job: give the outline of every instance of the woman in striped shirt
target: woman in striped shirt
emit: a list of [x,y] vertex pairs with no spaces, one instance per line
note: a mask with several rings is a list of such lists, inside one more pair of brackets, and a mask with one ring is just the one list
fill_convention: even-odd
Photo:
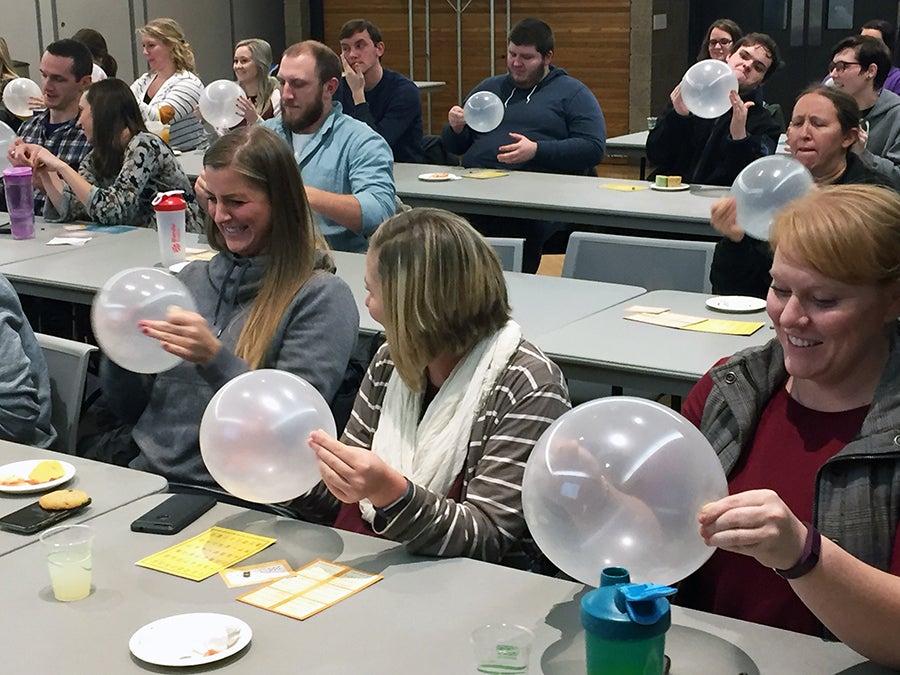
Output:
[[464,556],[538,571],[543,558],[527,534],[521,500],[521,485],[525,464],[534,445],[548,425],[570,407],[567,389],[559,368],[522,336],[519,326],[511,320],[504,277],[494,250],[462,217],[436,209],[415,209],[396,215],[381,225],[371,238],[366,266],[367,306],[371,315],[385,326],[386,341],[369,366],[350,419],[340,442],[317,430],[309,441],[317,456],[323,481],[297,504],[340,527],[403,542],[411,552],[448,557]]
[[171,18],[158,18],[137,30],[141,38],[142,52],[148,63],[148,71],[132,84],[131,88],[138,102],[145,121],[156,121],[170,125],[169,144],[175,150],[191,150],[199,145],[204,135],[201,121],[194,113],[203,90],[203,84],[196,73],[194,56],[179,24]]

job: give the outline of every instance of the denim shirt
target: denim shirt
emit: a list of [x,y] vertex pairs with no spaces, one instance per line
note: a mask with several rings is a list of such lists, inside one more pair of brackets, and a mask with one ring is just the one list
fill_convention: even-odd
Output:
[[[317,224],[333,249],[364,253],[367,249],[367,239],[383,221],[395,212],[395,192],[393,176],[393,154],[387,142],[368,126],[343,113],[340,103],[334,102],[332,111],[296,158],[305,185],[321,189],[332,193],[353,195],[359,201],[362,217],[362,233],[356,233],[318,213],[314,213]],[[276,132],[293,148],[292,133],[284,125],[280,116],[263,122],[264,126]]]

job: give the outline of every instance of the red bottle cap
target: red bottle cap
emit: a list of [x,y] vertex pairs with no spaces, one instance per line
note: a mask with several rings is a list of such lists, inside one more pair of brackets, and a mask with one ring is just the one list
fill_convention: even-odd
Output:
[[186,209],[186,202],[183,197],[183,191],[174,191],[159,193],[156,195],[151,203],[156,211],[177,211]]

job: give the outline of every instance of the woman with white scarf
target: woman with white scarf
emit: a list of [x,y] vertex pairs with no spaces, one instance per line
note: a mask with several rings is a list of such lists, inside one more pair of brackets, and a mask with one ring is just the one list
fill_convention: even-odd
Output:
[[521,485],[525,464],[535,443],[550,423],[570,407],[566,385],[558,367],[522,337],[519,326],[511,320],[504,277],[493,249],[462,217],[437,209],[415,209],[396,215],[381,225],[371,238],[366,263],[367,306],[372,317],[385,326],[386,341],[370,364],[346,429],[340,441],[318,430],[311,435],[310,447],[317,453],[323,483],[295,503],[306,515],[317,514],[337,527],[404,542],[410,552],[448,557],[463,556],[539,571],[543,557],[528,536],[521,503]]

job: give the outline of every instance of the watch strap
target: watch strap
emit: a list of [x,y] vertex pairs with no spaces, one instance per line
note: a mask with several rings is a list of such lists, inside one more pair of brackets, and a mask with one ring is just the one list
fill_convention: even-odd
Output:
[[775,569],[774,571],[783,578],[788,579],[795,579],[803,576],[808,573],[818,564],[821,551],[821,534],[811,523],[803,521],[807,528],[807,534],[803,550],[801,556],[796,564],[790,568],[786,569]]

